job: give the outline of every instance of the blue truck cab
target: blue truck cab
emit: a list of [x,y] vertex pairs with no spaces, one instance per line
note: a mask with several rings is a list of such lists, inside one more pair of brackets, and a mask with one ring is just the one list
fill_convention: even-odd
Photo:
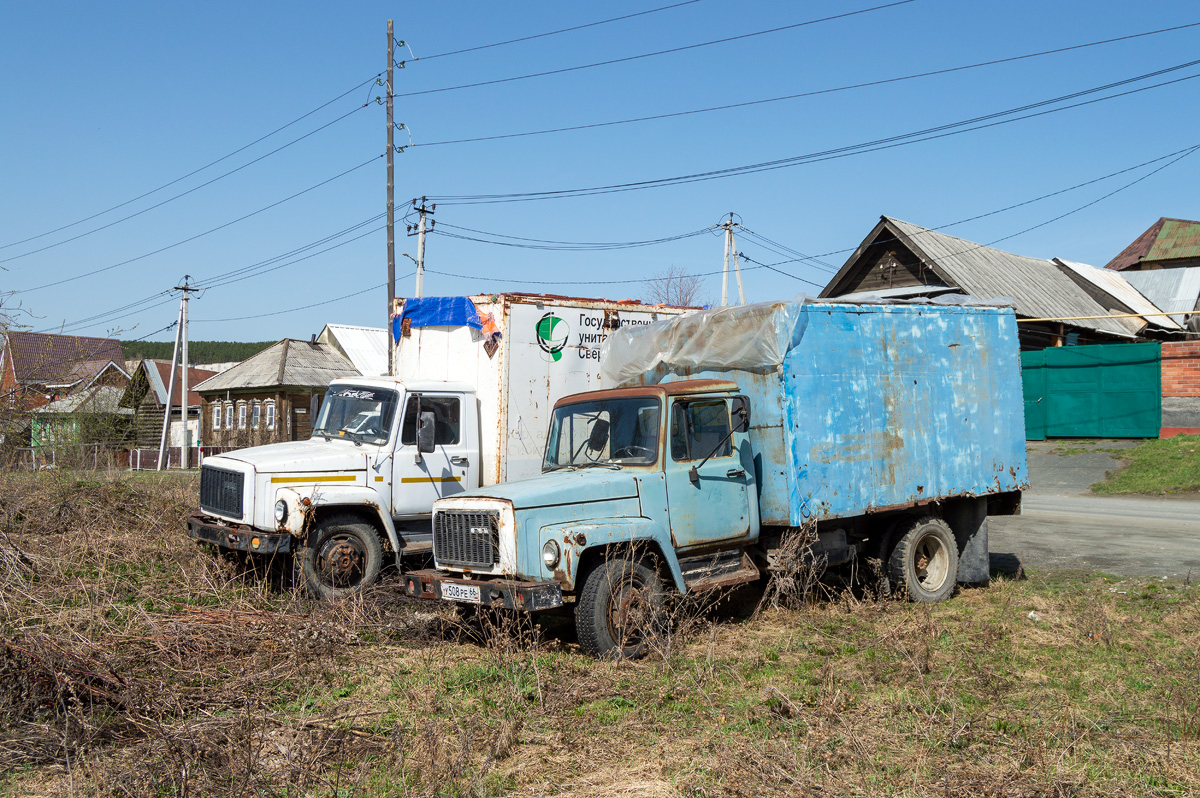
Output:
[[434,568],[404,575],[409,595],[534,612],[568,605],[573,610],[581,647],[594,654],[641,655],[669,593],[685,594],[757,580],[773,567],[785,541],[803,534],[807,559],[831,566],[877,557],[893,586],[915,601],[941,601],[959,584],[988,581],[987,516],[1016,512],[1027,481],[1016,322],[1009,308],[991,306],[777,302],[703,312],[612,335],[605,347],[604,376],[617,387],[564,397],[554,405],[541,475],[439,500],[433,514]]

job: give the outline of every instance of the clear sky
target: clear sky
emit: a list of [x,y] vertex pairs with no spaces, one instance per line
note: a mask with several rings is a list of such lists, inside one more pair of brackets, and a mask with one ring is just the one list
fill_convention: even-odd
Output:
[[[182,276],[209,288],[191,302],[191,338],[207,340],[306,338],[328,322],[382,326],[386,323],[385,112],[374,77],[386,68],[386,21],[394,18],[398,50],[396,157],[398,295],[411,295],[416,239],[406,236],[402,214],[414,196],[438,203],[426,250],[425,295],[520,291],[623,299],[645,295],[644,280],[671,267],[705,275],[704,297],[719,298],[723,239],[706,230],[730,213],[753,234],[738,233],[749,301],[816,293],[884,213],[927,227],[943,227],[945,232],[1027,255],[1104,264],[1161,216],[1200,219],[1200,154],[1185,154],[1200,142],[1200,63],[1199,26],[948,73],[941,71],[1200,22],[1200,5],[1182,0],[1011,0],[1002,3],[959,0],[766,2],[610,0],[603,2],[8,3],[0,27],[0,290],[34,330],[170,341]],[[966,132],[823,160],[804,157],[950,125],[1119,83],[1123,84],[975,125],[1100,99],[1089,104]],[[668,239],[668,243],[626,248],[530,249],[528,240],[612,244]],[[563,197],[537,193],[661,181],[667,185]],[[682,182],[669,179],[733,169],[731,176]],[[736,168],[775,162],[777,167],[753,172]]]

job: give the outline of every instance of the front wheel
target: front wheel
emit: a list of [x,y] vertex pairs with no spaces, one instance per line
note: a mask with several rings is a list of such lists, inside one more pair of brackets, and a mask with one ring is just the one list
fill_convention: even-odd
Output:
[[308,593],[315,598],[326,600],[358,592],[374,583],[380,571],[383,557],[381,541],[374,527],[357,516],[340,513],[321,520],[310,534],[306,544],[296,552],[300,582]]
[[575,623],[580,644],[583,650],[591,655],[636,659],[647,653],[651,639],[660,631],[665,615],[665,594],[661,578],[653,567],[640,559],[621,558],[603,561],[587,576],[575,610]]
[[954,534],[944,520],[933,516],[925,516],[898,528],[899,539],[888,560],[888,574],[894,587],[905,591],[910,600],[926,603],[938,602],[950,597],[955,588],[958,568],[958,550]]

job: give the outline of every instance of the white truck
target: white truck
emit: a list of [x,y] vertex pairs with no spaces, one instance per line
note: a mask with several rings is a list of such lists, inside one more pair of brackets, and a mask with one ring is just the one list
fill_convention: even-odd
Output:
[[316,414],[311,439],[245,449],[206,458],[201,469],[200,510],[188,516],[188,535],[223,548],[261,555],[294,555],[298,581],[314,596],[325,598],[358,591],[374,582],[387,558],[401,568],[404,558],[424,560],[431,550],[430,518],[433,501],[469,490],[539,474],[551,410],[560,397],[600,387],[599,346],[612,330],[683,313],[689,309],[600,300],[512,294],[407,300],[392,319],[396,343],[392,377],[338,379],[330,385]]

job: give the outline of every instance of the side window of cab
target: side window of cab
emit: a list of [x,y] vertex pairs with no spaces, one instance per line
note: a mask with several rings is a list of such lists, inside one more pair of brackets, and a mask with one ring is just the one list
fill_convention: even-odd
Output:
[[729,411],[727,402],[719,399],[677,400],[672,405],[670,438],[672,458],[677,461],[701,460],[707,457],[717,458],[730,456],[732,452]]
[[461,434],[460,415],[461,403],[459,397],[447,396],[410,396],[406,403],[401,435],[401,445],[416,445],[416,431],[419,412],[433,412],[435,421],[435,445],[455,445],[459,443]]

